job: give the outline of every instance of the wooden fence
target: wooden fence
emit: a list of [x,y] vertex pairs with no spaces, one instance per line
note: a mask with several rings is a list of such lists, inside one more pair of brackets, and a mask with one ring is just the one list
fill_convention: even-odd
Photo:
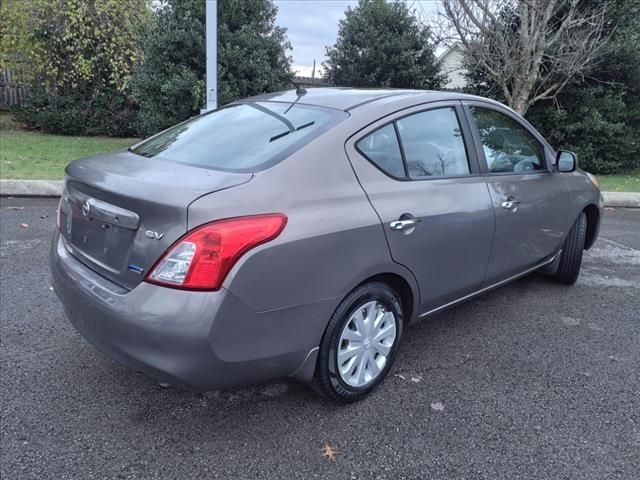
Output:
[[6,110],[13,106],[17,106],[21,105],[28,94],[27,88],[20,81],[19,70],[13,70],[7,67],[2,67],[0,70],[0,110]]
[[325,86],[325,81],[321,78],[315,77],[315,78],[300,76],[295,76],[294,79],[295,82],[302,86],[311,87],[318,87]]

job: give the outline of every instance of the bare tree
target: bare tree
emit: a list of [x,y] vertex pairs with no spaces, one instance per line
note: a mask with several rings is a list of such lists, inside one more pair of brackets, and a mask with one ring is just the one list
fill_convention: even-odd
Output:
[[508,105],[520,114],[525,114],[528,108],[539,100],[554,98],[567,83],[596,63],[605,51],[607,26],[605,16],[607,6],[605,1],[587,11],[582,8],[580,0],[442,0],[443,15],[454,37],[463,45],[469,68],[474,69],[490,78],[501,90]]

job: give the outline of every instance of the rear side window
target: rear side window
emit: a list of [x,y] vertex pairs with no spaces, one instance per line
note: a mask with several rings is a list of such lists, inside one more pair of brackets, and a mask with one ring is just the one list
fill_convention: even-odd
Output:
[[386,173],[394,177],[405,177],[405,171],[401,152],[393,124],[389,124],[377,130],[363,138],[356,144],[360,152],[379,168]]
[[391,176],[398,178],[422,179],[436,177],[469,175],[470,168],[460,125],[454,108],[447,107],[434,109],[406,116],[371,133],[360,140],[356,145],[358,150],[380,169]]
[[428,177],[465,175],[470,173],[469,165],[459,123],[454,108],[440,108],[411,115],[398,120],[397,125],[405,155],[409,176],[414,179]]
[[338,110],[298,104],[267,102],[250,102],[228,106],[199,116],[177,125],[135,146],[131,151],[136,154],[147,157],[156,157],[171,161],[220,170],[243,172],[257,171],[268,167],[287,157],[300,148],[347,117],[347,113]]
[[489,173],[523,173],[539,171],[545,168],[543,152],[541,145],[524,127],[511,118],[497,111],[472,106],[472,114],[479,132]]

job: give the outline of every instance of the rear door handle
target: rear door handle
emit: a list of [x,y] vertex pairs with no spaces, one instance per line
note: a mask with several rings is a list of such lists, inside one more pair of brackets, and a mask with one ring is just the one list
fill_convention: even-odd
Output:
[[418,218],[410,218],[406,219],[403,219],[390,222],[390,227],[392,230],[399,231],[415,227],[420,221]]
[[502,208],[510,210],[517,208],[520,204],[520,201],[518,201],[513,198],[510,197],[501,203]]

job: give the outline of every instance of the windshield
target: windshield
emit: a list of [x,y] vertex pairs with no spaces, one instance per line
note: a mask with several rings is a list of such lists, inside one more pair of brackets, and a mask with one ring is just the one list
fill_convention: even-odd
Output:
[[147,157],[156,157],[182,163],[222,170],[244,172],[263,169],[285,158],[348,116],[347,113],[337,110],[298,104],[267,102],[250,102],[228,106],[194,118],[173,127],[131,148],[132,153]]

